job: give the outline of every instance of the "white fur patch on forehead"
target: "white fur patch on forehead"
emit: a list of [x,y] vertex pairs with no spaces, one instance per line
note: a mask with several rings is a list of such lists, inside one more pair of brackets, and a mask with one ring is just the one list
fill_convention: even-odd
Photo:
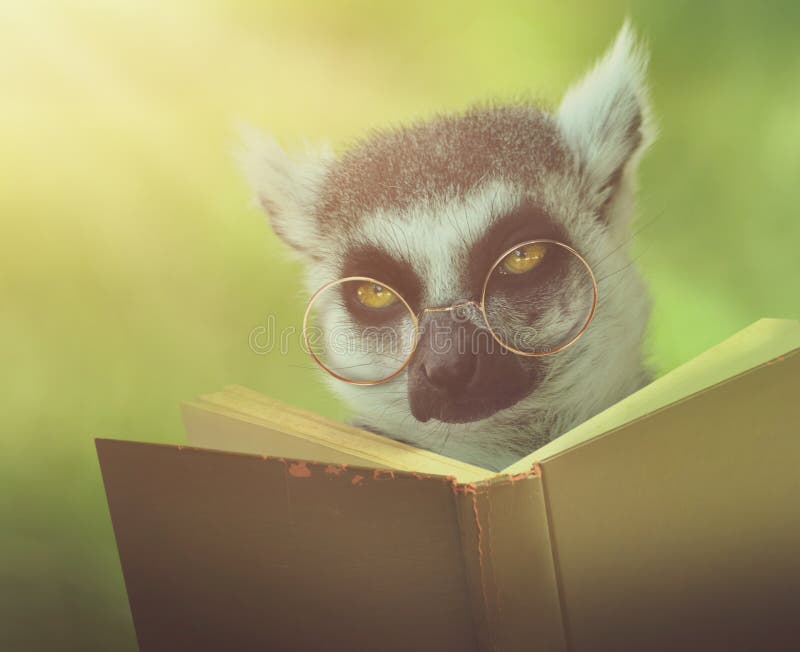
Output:
[[522,192],[507,182],[495,179],[485,181],[461,197],[442,198],[431,202],[420,202],[400,211],[379,210],[365,218],[359,230],[360,239],[385,251],[390,256],[408,262],[417,273],[423,285],[423,298],[428,305],[447,305],[462,298],[466,290],[464,279],[465,267],[463,258],[494,222],[514,209],[523,197]]

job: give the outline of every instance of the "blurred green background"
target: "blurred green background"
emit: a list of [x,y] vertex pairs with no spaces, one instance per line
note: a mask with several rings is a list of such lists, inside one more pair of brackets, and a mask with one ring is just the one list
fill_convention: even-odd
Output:
[[797,210],[800,169],[800,3],[599,2],[328,2],[316,4],[194,1],[40,2],[22,0],[0,4],[0,299],[0,650],[134,650],[135,640],[92,439],[103,436],[181,443],[178,401],[236,382],[329,415],[342,415],[296,347],[287,355],[256,355],[249,346],[250,333],[274,313],[278,327],[297,325],[304,301],[298,271],[255,209],[230,157],[237,119],[271,130],[287,146],[326,139],[339,148],[372,126],[392,125],[480,100],[530,94],[556,102],[567,86],[607,47],[627,14],[650,43],[652,92],[662,136],[643,164],[636,254],[656,300],[649,347],[659,371],[672,368],[762,316],[800,317],[800,221]]

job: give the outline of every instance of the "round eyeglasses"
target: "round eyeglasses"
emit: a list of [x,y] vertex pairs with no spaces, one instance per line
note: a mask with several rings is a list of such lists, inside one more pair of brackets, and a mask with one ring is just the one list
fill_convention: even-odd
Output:
[[[508,249],[494,261],[485,277],[478,301],[468,300],[441,307],[425,307],[416,312],[399,291],[377,279],[366,276],[350,276],[323,285],[309,299],[303,318],[303,339],[307,351],[318,365],[335,378],[356,385],[376,385],[392,379],[402,372],[409,363],[420,339],[422,318],[429,313],[450,312],[444,326],[431,319],[431,345],[438,348],[450,346],[483,346],[496,342],[505,351],[523,356],[538,357],[558,353],[575,342],[588,327],[597,306],[597,283],[591,268],[582,256],[570,246],[557,240],[537,239],[522,242]],[[470,329],[471,336],[465,339],[464,327],[468,321],[478,328]],[[481,345],[481,336],[489,340]]]

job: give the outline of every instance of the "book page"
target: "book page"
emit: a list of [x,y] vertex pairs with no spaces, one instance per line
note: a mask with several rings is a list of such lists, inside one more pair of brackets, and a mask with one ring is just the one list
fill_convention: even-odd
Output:
[[800,377],[800,348],[795,348],[703,390],[540,462],[541,475],[572,652],[596,652],[600,650],[638,650],[672,652],[676,650],[789,650],[797,648],[797,597],[800,584],[800,520],[797,507],[800,494],[800,404],[797,384]]
[[194,447],[244,453],[256,454],[279,458],[315,461],[339,465],[343,464],[389,468],[374,461],[365,459],[358,454],[328,446],[323,442],[301,438],[271,426],[265,421],[231,410],[201,402],[186,402],[181,405],[182,414],[189,444]]
[[662,376],[645,387],[598,414],[503,470],[503,473],[513,474],[528,470],[533,462],[547,459],[634,420],[800,347],[800,322],[793,320],[761,319],[695,358]]
[[[273,454],[270,444],[278,433],[283,442],[290,437],[314,446],[313,450],[342,453],[352,458],[358,458],[363,465],[437,475],[453,476],[460,482],[470,482],[494,476],[496,472],[443,456],[439,454],[325,418],[298,408],[281,403],[252,390],[238,386],[230,386],[223,391],[204,395],[194,406],[206,409],[209,413],[222,412],[229,417],[239,415],[241,419],[263,429],[261,454]],[[217,448],[225,449],[226,432],[220,431],[217,436],[209,436],[209,428],[204,428],[205,440],[213,439]],[[325,461],[316,456],[313,461]]]

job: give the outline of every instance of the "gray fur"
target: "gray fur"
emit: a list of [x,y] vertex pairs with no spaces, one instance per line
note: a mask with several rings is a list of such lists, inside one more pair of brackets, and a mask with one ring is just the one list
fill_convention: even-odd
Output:
[[331,168],[321,188],[316,217],[326,228],[356,227],[362,217],[380,211],[402,211],[415,204],[426,203],[445,197],[462,199],[484,179],[513,179],[532,186],[545,170],[563,170],[570,162],[555,119],[535,105],[521,103],[512,105],[482,105],[473,107],[460,114],[443,115],[398,129],[377,131],[344,153]]
[[[484,232],[523,202],[531,203],[554,221],[589,263],[598,279],[599,297],[595,318],[578,342],[554,355],[538,359],[544,380],[524,399],[481,420],[466,423],[416,422],[403,395],[407,381],[405,372],[385,384],[361,388],[330,378],[330,387],[355,408],[357,422],[371,429],[488,468],[500,469],[648,383],[651,378],[642,357],[642,339],[651,308],[647,290],[629,255],[636,165],[655,135],[644,83],[645,55],[626,24],[613,47],[584,80],[570,90],[558,111],[552,113],[531,104],[475,107],[457,115],[442,116],[407,127],[374,133],[341,155],[292,157],[264,138],[242,160],[263,206],[267,206],[276,231],[295,249],[317,260],[306,268],[308,292],[339,276],[354,245],[376,245],[389,256],[406,262],[423,283],[421,299],[426,306],[448,305],[466,297],[464,270],[456,263],[470,255]],[[340,306],[327,312],[328,324],[349,319]]]

